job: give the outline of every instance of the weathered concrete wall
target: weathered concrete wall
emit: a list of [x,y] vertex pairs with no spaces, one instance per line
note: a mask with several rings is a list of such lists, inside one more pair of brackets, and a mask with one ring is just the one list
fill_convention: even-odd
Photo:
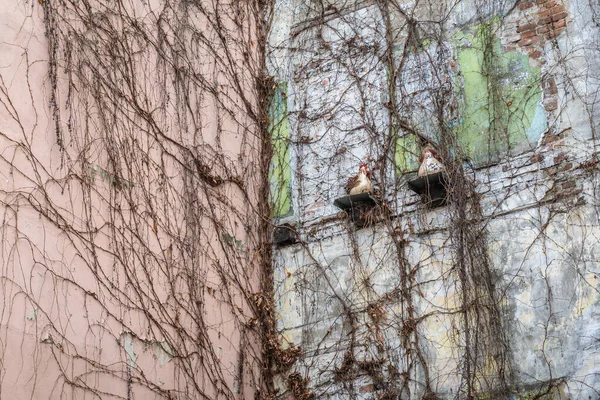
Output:
[[[597,150],[600,10],[597,3],[575,0],[567,2],[537,0],[516,2],[453,2],[321,5],[278,1],[272,38],[271,72],[287,86],[290,179],[272,190],[291,187],[292,210],[276,221],[294,224],[301,242],[276,248],[275,257],[279,330],[284,343],[302,347],[301,357],[279,381],[283,394],[298,397],[300,391],[285,378],[297,371],[317,398],[417,398],[434,393],[443,398],[527,398],[546,394],[552,398],[588,399],[600,397],[600,314],[598,186]],[[507,348],[506,372],[498,373],[502,353],[491,342],[480,346],[478,355],[472,359],[470,346],[485,338],[465,339],[464,289],[455,232],[460,228],[456,203],[430,210],[407,188],[406,181],[413,177],[420,148],[419,135],[439,144],[451,138],[447,161],[461,164],[467,181],[473,184],[466,211],[469,227],[483,243],[481,256],[489,267],[493,290],[492,308],[501,316],[502,333],[496,335]],[[371,164],[380,195],[387,201],[392,214],[372,226],[358,228],[333,206],[334,199],[343,195],[343,186],[362,161]],[[466,390],[466,361],[480,358],[470,394]],[[488,282],[475,282],[474,292],[487,290]],[[508,384],[494,380],[501,373]]]

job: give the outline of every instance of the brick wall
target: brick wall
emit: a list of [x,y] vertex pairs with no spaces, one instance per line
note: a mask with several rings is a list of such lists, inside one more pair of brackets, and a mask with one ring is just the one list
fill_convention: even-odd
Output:
[[[503,29],[502,34],[505,44],[505,49],[510,51],[518,49],[540,64],[545,64],[545,46],[551,41],[559,36],[566,28],[569,21],[569,14],[564,2],[553,0],[526,0],[518,3],[518,10],[507,17],[506,29]],[[558,91],[554,77],[544,73],[542,84],[544,96],[543,104],[547,112],[557,110],[558,104],[556,96]]]

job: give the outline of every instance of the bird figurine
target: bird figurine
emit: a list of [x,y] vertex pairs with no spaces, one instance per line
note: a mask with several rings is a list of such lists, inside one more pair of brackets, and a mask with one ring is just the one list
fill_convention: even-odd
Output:
[[439,159],[434,149],[430,147],[426,147],[423,151],[422,155],[420,156],[419,161],[421,164],[418,170],[418,176],[422,177],[440,172],[444,170],[444,166]]
[[345,189],[349,195],[353,195],[365,193],[373,193],[373,186],[370,179],[370,172],[369,172],[366,164],[361,164],[357,175],[348,179]]

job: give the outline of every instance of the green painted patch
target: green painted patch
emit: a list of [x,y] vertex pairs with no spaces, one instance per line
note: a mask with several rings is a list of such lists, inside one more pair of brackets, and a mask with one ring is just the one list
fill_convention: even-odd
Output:
[[420,150],[419,141],[414,134],[407,134],[396,139],[395,157],[396,173],[398,175],[418,169],[419,164],[418,159],[420,155]]
[[535,144],[547,127],[547,123],[545,111],[541,104],[542,96],[540,85],[540,68],[530,66],[528,57],[517,51],[504,51],[499,39],[495,34],[498,24],[497,18],[455,35],[454,41],[462,77],[457,83],[459,94],[463,101],[460,122],[455,129],[460,143],[469,157],[475,161],[482,161],[511,150]]
[[291,173],[290,160],[289,129],[287,105],[287,82],[281,82],[277,87],[271,101],[269,115],[270,113],[270,128],[273,151],[269,172],[270,192],[269,199],[272,217],[281,217],[291,213]]

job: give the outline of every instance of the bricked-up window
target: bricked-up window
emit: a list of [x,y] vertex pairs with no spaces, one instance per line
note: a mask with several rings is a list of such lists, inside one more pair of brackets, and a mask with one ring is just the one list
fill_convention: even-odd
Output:
[[[548,128],[546,111],[552,110],[549,106],[550,94],[556,94],[556,86],[547,78],[542,81],[539,52],[531,49],[532,44],[522,38],[516,30],[514,38],[508,37],[502,21],[497,17],[453,34],[447,48],[443,46],[428,45],[416,47],[409,52],[406,63],[406,72],[400,80],[403,87],[402,96],[398,101],[400,108],[411,110],[403,117],[419,133],[420,137],[408,131],[398,130],[395,152],[395,162],[398,175],[418,169],[418,158],[425,139],[437,144],[439,133],[435,118],[435,103],[431,99],[443,93],[446,103],[451,105],[445,123],[446,127],[454,131],[461,147],[469,158],[480,165],[510,152],[520,152],[534,147],[542,134]],[[429,55],[443,53],[444,57],[450,58],[447,85],[454,87],[448,91],[439,85],[430,72],[432,67],[427,58],[422,57],[425,53]]]
[[454,45],[460,70],[456,84],[458,97],[461,102],[460,115],[452,128],[457,130],[458,137],[468,156],[476,162],[481,162],[513,150],[525,150],[534,146],[547,127],[546,113],[542,103],[541,68],[530,62],[530,57],[518,50],[509,50],[503,46],[497,34],[500,27],[500,20],[496,18],[454,35]]
[[292,212],[291,193],[290,141],[289,126],[287,110],[287,82],[282,82],[278,84],[271,100],[270,111],[270,127],[273,152],[269,173],[270,187],[270,203],[273,217],[282,217],[288,215]]

